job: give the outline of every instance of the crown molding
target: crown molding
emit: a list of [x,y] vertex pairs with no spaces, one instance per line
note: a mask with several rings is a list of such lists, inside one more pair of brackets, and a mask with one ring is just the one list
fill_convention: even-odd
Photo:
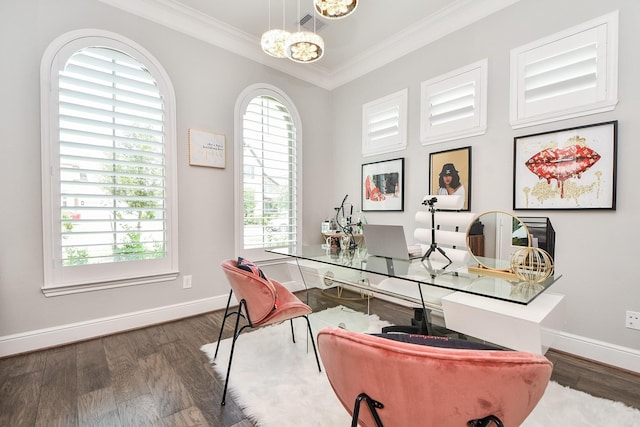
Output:
[[328,77],[332,88],[336,88],[400,58],[445,36],[463,28],[521,0],[459,0],[446,7],[398,33],[384,42],[373,47],[352,58],[349,62],[332,71]]
[[409,53],[515,3],[520,0],[457,0],[447,7],[402,31],[384,42],[365,51],[354,57],[348,62],[333,70],[318,64],[299,64],[270,57],[262,52],[258,38],[181,3],[177,0],[98,0],[104,3],[213,45],[328,90],[332,90],[393,61]]

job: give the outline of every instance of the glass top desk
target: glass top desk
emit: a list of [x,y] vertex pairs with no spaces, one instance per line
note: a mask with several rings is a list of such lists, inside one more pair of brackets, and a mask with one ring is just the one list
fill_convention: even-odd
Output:
[[299,247],[287,247],[270,249],[266,252],[292,257],[299,261],[304,260],[397,279],[416,284],[421,296],[409,297],[403,294],[399,294],[387,288],[383,289],[364,283],[349,283],[359,288],[368,289],[374,292],[381,292],[397,297],[420,303],[425,302],[421,291],[425,287],[433,287],[466,293],[523,305],[529,304],[562,276],[553,276],[541,283],[534,284],[508,280],[503,278],[469,272],[467,265],[453,263],[447,266],[446,262],[426,259],[423,261],[419,258],[411,260],[386,258],[368,255],[365,248],[359,248],[353,251],[342,251],[335,253],[321,245]]
[[[442,312],[446,328],[508,348],[544,354],[551,345],[555,335],[549,331],[560,330],[564,322],[565,301],[564,296],[545,291],[562,276],[551,277],[541,283],[531,284],[488,275],[477,274],[468,270],[469,265],[453,264],[447,266],[446,262],[426,259],[405,260],[382,258],[368,255],[365,249],[358,249],[352,252],[334,253],[320,245],[297,248],[288,247],[267,250],[268,252],[294,258],[304,281],[304,270],[309,268],[331,272],[339,269],[348,280],[334,282],[331,286],[338,286],[342,283],[354,288],[376,294],[382,294],[421,306],[423,310],[423,322],[429,335],[430,328],[427,316],[428,311],[437,310]],[[379,281],[375,285],[370,276]]]

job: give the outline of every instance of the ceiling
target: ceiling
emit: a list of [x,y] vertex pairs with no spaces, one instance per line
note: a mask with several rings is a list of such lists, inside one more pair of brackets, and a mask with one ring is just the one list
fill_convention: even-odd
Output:
[[[272,58],[261,51],[259,43],[262,33],[271,28],[284,28],[291,32],[298,31],[298,21],[307,14],[313,15],[313,0],[237,0],[231,1],[209,0],[99,0],[111,5],[274,68],[327,89],[335,88],[463,27],[483,18],[520,0],[360,0],[357,8],[351,16],[338,20],[328,20],[317,17],[315,24],[317,33],[325,40],[325,54],[320,60],[309,64],[300,64],[284,59]],[[312,18],[307,24],[312,31],[314,23]]]

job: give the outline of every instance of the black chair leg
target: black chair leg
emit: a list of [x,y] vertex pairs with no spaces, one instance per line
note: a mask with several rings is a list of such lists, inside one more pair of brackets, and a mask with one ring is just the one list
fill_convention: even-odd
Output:
[[[238,333],[238,329],[240,316],[238,315],[236,319],[234,330],[234,334],[232,338],[232,344],[229,359],[227,371],[226,375],[221,404],[223,407],[226,403],[226,395],[230,373],[236,341],[239,335]],[[237,311],[241,311],[241,306],[239,306]]]
[[297,342],[295,340],[295,336],[293,323],[293,319],[290,319],[290,323],[291,329],[292,339],[293,343]]
[[383,404],[370,398],[366,393],[362,393],[358,395],[355,401],[352,419],[351,427],[358,427],[358,423],[359,415],[360,405],[363,400],[366,402],[368,407],[375,422],[377,427],[383,427],[381,420],[376,410],[384,408]]
[[312,344],[317,364],[319,372],[322,372],[319,359],[314,337],[311,326],[308,316],[302,316],[305,318],[307,325],[308,330]]
[[236,342],[238,338],[242,332],[245,328],[252,327],[251,323],[250,323],[239,328],[239,322],[242,315],[242,308],[244,305],[246,310],[245,300],[241,300],[238,308],[236,320],[234,328],[234,334],[232,340],[232,344],[229,359],[227,371],[225,381],[221,405],[224,406],[226,402],[226,396],[232,363]]
[[228,317],[229,308],[231,299],[232,298],[233,290],[230,290],[230,291],[227,303],[223,320],[220,330],[216,347],[216,350],[214,356],[214,360],[217,356],[219,347],[227,317]]
[[[235,314],[237,315],[234,327],[234,330],[227,371],[225,380],[221,404],[223,407],[226,403],[226,396],[232,363],[236,342],[238,338],[244,329],[253,326],[247,313],[247,318],[248,324],[241,327],[239,327],[240,318],[243,317],[243,306],[246,312],[246,303],[244,300],[240,301],[237,311],[229,313],[229,305],[232,293],[230,294],[225,314],[214,357],[214,360],[217,355],[224,325],[227,317]],[[312,343],[315,357],[319,372],[322,372],[318,354],[310,322],[307,316],[302,316],[306,320],[309,333]],[[290,319],[291,331],[294,344],[295,343],[295,339],[293,323],[293,319]]]

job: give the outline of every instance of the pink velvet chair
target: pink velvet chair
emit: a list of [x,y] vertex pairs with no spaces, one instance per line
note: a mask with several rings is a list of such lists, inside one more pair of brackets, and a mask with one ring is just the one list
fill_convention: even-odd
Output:
[[[306,321],[318,368],[321,372],[320,363],[310,323],[308,317],[312,310],[278,281],[261,277],[257,274],[238,268],[236,260],[224,260],[221,265],[231,287],[224,318],[219,335],[214,358],[217,357],[219,345],[227,318],[236,314],[233,338],[221,405],[225,404],[226,394],[236,341],[245,328],[256,328],[289,320],[291,324],[292,339],[295,343],[293,319],[303,317]],[[234,294],[239,304],[236,310],[230,308],[231,299]],[[247,323],[240,327],[240,317],[245,318]]]
[[[318,345],[326,374],[335,393],[344,407],[352,416],[353,427],[360,423],[362,427],[381,426],[488,426],[493,422],[499,426],[514,427],[520,425],[537,404],[544,392],[551,376],[552,363],[542,355],[512,351],[445,348],[414,344],[335,328],[323,328],[317,336]],[[360,409],[360,402],[365,402],[369,409]]]

